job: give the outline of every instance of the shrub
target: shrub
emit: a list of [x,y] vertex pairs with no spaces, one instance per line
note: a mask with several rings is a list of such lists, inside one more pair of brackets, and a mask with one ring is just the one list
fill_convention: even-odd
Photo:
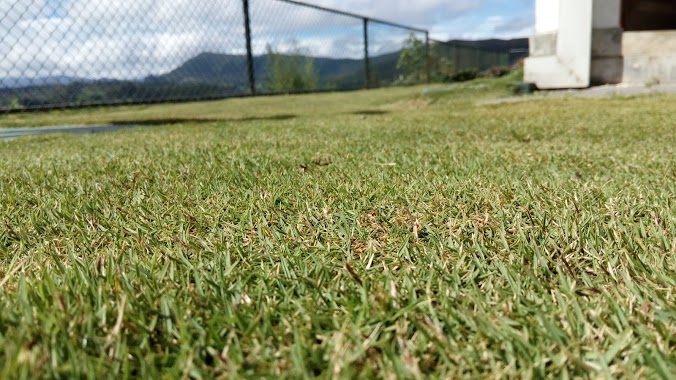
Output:
[[456,82],[460,82],[472,80],[478,78],[480,73],[477,69],[473,68],[468,68],[470,69],[463,69],[456,72],[450,77],[451,81]]
[[318,85],[318,76],[314,68],[314,62],[313,58],[302,55],[299,48],[296,47],[291,54],[287,55],[274,51],[272,47],[268,44],[267,48],[269,81],[267,86],[270,91],[274,93],[279,93],[298,92],[315,90]]
[[494,66],[487,70],[484,75],[487,77],[493,78],[497,78],[502,77],[508,74],[512,71],[509,67],[505,66]]

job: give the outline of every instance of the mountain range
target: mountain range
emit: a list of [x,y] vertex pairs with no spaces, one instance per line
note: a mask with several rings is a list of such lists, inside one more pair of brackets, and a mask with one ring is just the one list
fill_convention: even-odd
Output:
[[[176,68],[165,74],[146,77],[143,82],[150,84],[182,84],[207,83],[224,84],[235,87],[245,87],[248,82],[246,56],[205,52],[191,58]],[[364,84],[365,68],[363,59],[341,59],[313,57],[315,69],[321,84],[329,85],[337,89],[358,87]],[[528,38],[507,40],[493,39],[473,41],[467,40],[452,40],[444,43],[448,45],[510,54],[509,59],[510,64],[528,54]],[[85,84],[110,81],[105,79],[99,80],[69,76],[51,76],[35,78],[0,78],[0,88],[17,88],[31,86],[67,85],[73,83]],[[370,58],[372,75],[376,81],[385,84],[396,80],[401,73],[396,69],[399,52],[395,52]],[[268,80],[267,69],[268,55],[254,56],[253,62],[257,83],[264,83]]]
[[[124,104],[134,103],[216,99],[249,94],[246,56],[205,52],[189,59],[174,69],[161,75],[149,76],[142,79],[96,79],[71,76],[53,76],[34,78],[0,78],[0,110],[44,108],[85,105]],[[527,40],[523,39],[519,41],[488,40],[484,41],[452,41],[437,51],[459,70],[467,68],[485,70],[497,65],[502,66],[513,63],[520,57],[511,53],[527,54]],[[366,87],[365,63],[363,59],[340,59],[312,57],[315,72],[318,80],[317,90],[352,90]],[[400,51],[370,58],[369,87],[387,86],[398,82],[404,73],[397,68]],[[253,57],[257,93],[269,92],[268,55]]]
[[451,40],[444,43],[451,45],[461,46],[493,51],[509,53],[510,51],[517,50],[528,50],[529,44],[528,38],[518,38],[514,39],[497,39],[475,40]]
[[[207,82],[225,84],[233,86],[247,86],[248,79],[245,56],[213,53],[201,53],[175,69],[165,74],[146,78],[145,83],[200,83]],[[340,59],[313,57],[313,66],[321,84],[327,85],[331,84],[336,88],[347,88],[362,85],[365,79],[365,64],[363,59]],[[372,72],[378,77],[388,81],[394,79],[398,76],[397,61],[400,53],[396,52],[371,58],[370,63]],[[257,83],[265,83],[269,80],[268,69],[269,59],[267,55],[253,57],[254,71]]]
[[71,76],[65,76],[53,76],[33,78],[14,77],[0,78],[0,88],[14,88],[30,86],[66,85],[75,82],[84,83],[93,82],[89,79]]
[[[247,84],[246,56],[240,55],[233,55],[213,53],[201,53],[170,72],[163,75],[146,78],[147,81],[159,83],[185,83],[208,82],[226,83],[230,85],[243,86]],[[363,84],[365,76],[365,64],[363,59],[340,59],[313,57],[315,70],[321,82],[333,84],[337,88],[348,88]],[[528,53],[528,38],[521,38],[508,40],[494,39],[476,41],[460,40],[452,40],[444,43],[445,45],[500,53],[509,54],[509,65],[513,64]],[[400,52],[395,52],[370,58],[371,72],[377,82],[388,83],[396,80],[401,73],[396,67]],[[252,58],[257,83],[265,83],[268,79],[267,67],[268,63],[268,55],[263,55]],[[482,70],[489,67],[477,67]]]

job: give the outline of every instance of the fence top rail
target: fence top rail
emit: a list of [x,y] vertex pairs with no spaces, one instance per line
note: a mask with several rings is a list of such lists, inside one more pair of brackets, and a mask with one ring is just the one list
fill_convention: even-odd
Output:
[[428,33],[428,30],[423,29],[384,20],[348,12],[325,7],[294,0],[276,0],[282,2],[328,12],[354,18],[364,19],[381,24],[387,25],[421,33]]

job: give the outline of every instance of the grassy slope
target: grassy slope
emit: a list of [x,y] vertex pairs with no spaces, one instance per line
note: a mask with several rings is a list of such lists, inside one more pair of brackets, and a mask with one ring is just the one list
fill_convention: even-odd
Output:
[[187,376],[318,375],[339,377],[396,375],[411,377],[586,375],[593,377],[667,377],[676,371],[676,236],[676,135],[672,96],[601,100],[560,99],[480,107],[475,100],[501,93],[500,84],[479,89],[473,83],[420,97],[421,87],[353,93],[232,100],[198,104],[2,116],[0,125],[19,125],[146,120],[171,124],[102,135],[33,137],[0,144],[0,377],[67,376]]

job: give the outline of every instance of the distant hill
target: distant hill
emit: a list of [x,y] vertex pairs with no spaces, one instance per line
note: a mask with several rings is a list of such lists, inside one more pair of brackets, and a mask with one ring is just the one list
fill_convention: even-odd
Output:
[[499,39],[473,40],[450,40],[446,43],[462,46],[494,51],[498,51],[507,53],[511,50],[527,50],[529,47],[529,42],[528,38],[519,38],[515,39],[511,39],[507,40]]
[[[152,75],[140,80],[131,79],[125,80],[80,78],[64,76],[56,76],[37,78],[0,78],[0,111],[15,108],[44,108],[69,105],[88,105],[167,101],[213,99],[246,94],[249,92],[246,56],[205,52],[192,57],[171,71],[160,75]],[[528,39],[502,40],[492,39],[480,41],[451,40],[443,45],[449,48],[445,53],[451,65],[458,69],[475,68],[481,70],[513,63],[528,53]],[[314,67],[319,79],[319,90],[344,90],[365,88],[365,65],[363,59],[337,59],[313,56]],[[398,51],[370,58],[371,77],[371,87],[392,85],[397,82],[403,73],[397,68]],[[262,93],[266,91],[268,55],[254,56],[254,66],[258,90]],[[472,49],[482,49],[491,53],[482,53]],[[493,52],[507,53],[496,56]]]
[[[166,74],[146,78],[146,82],[153,83],[175,83],[180,84],[205,82],[226,84],[234,86],[246,86],[248,82],[245,56],[213,53],[203,53],[190,59],[175,69]],[[363,86],[365,65],[363,59],[338,59],[314,57],[314,66],[321,85],[338,89],[347,88],[358,88]],[[398,77],[399,72],[396,68],[399,52],[371,58],[371,64],[372,72],[381,80],[392,81]],[[257,83],[264,83],[269,79],[267,71],[268,59],[267,55],[254,56],[254,68]]]
[[452,40],[445,42],[451,45],[497,52],[509,54],[509,63],[514,64],[519,60],[528,56],[529,46],[529,38],[507,39],[509,40],[499,39],[473,40]]
[[47,76],[49,77],[27,78],[18,77],[16,78],[12,77],[6,78],[0,78],[0,88],[15,88],[31,86],[62,85],[66,85],[72,83],[88,83],[93,81],[91,80],[77,77],[65,76]]
[[185,62],[177,68],[165,74],[157,76],[149,76],[144,81],[148,83],[172,83],[179,84],[205,82],[227,83],[233,85],[243,85],[247,83],[246,72],[246,57],[241,55],[234,55],[211,53],[201,53]]
[[[166,74],[146,78],[146,82],[157,83],[213,83],[226,84],[232,86],[246,86],[248,82],[245,56],[215,53],[202,53],[185,62],[180,66]],[[364,59],[338,59],[318,57],[314,57],[314,65],[321,84],[325,88],[331,86],[338,89],[363,87],[364,79]],[[510,65],[528,53],[528,38],[507,40],[493,39],[473,41],[465,40],[452,40],[445,43],[451,45],[510,54]],[[396,52],[370,58],[373,79],[382,84],[390,83],[396,80],[401,73],[397,68],[399,52]],[[265,83],[268,79],[267,71],[268,59],[267,55],[254,56],[254,66],[257,84]],[[513,53],[518,50],[522,53]]]

